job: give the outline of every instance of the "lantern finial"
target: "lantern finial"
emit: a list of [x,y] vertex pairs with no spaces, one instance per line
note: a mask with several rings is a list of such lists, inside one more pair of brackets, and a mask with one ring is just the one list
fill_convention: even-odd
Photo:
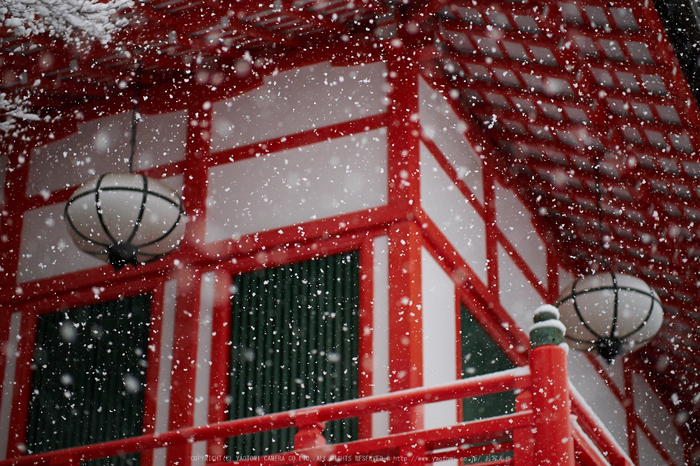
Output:
[[123,267],[127,265],[132,265],[137,268],[138,264],[137,255],[138,248],[128,243],[112,244],[108,248],[107,262],[109,262],[113,267],[115,271],[119,271]]
[[614,359],[620,352],[622,348],[622,342],[620,339],[613,336],[614,337],[602,337],[596,341],[596,350],[601,357],[603,357],[610,365]]

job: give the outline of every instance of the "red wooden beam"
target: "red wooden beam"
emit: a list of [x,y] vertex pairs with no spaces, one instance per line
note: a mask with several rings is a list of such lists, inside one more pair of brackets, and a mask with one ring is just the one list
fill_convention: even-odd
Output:
[[302,20],[308,23],[315,25],[316,27],[342,34],[348,34],[351,32],[350,28],[346,25],[329,18],[320,12],[319,13],[295,6],[290,0],[282,0],[282,10],[289,15]]

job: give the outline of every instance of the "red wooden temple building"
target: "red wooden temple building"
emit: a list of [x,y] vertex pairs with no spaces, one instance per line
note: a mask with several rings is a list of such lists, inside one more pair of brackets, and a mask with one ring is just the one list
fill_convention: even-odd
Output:
[[[276,464],[698,465],[700,459],[700,112],[696,100],[698,24],[690,4],[587,0],[276,0],[272,1],[144,0],[118,13],[126,22],[109,42],[69,41],[46,34],[25,36],[0,27],[0,93],[21,100],[39,119],[21,120],[2,134],[0,157],[0,465],[97,463],[135,465]],[[187,222],[178,250],[142,265],[142,255],[115,267],[78,249],[66,217],[76,188],[107,172],[142,174],[178,193]],[[557,319],[532,325],[536,308],[553,304],[572,281],[602,271],[644,279],[664,308],[659,332],[641,348],[610,359],[561,345]],[[99,199],[101,176],[94,191],[101,226],[107,198]]]

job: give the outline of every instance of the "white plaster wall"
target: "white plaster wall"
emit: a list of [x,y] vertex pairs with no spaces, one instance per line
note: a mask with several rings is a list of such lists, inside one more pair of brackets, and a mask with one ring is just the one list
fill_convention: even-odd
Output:
[[[215,272],[208,272],[202,275],[201,286],[200,305],[198,325],[198,343],[196,355],[195,395],[194,402],[194,426],[208,425],[208,419],[210,376],[210,369],[212,349],[213,317],[214,288]],[[207,441],[193,443],[192,452],[192,466],[205,464]]]
[[546,246],[539,235],[535,230],[531,222],[532,216],[529,211],[517,197],[515,193],[496,182],[495,184],[496,214],[497,225],[531,270],[542,283],[546,283],[547,277],[546,254]]
[[512,259],[500,245],[498,248],[498,261],[499,295],[501,304],[514,320],[519,327],[527,334],[529,328],[533,323],[534,310],[545,302],[530,282],[512,260]]
[[625,410],[607,386],[583,353],[570,349],[568,355],[568,370],[570,382],[575,388],[585,402],[598,417],[624,452],[629,453],[627,448],[626,421]]
[[103,262],[79,250],[73,243],[68,233],[63,214],[64,204],[54,204],[49,206],[32,209],[25,212],[22,227],[22,236],[17,275],[17,281],[21,283],[101,266]]
[[[576,386],[571,383],[570,382],[569,387],[572,398],[577,400],[579,404],[592,420],[595,425],[600,428],[603,435],[612,441],[613,445],[619,450],[628,462],[629,464],[633,464],[627,453],[627,450],[621,447],[615,436],[608,428],[607,423],[602,420],[592,406],[588,404],[584,398],[579,392]],[[581,430],[578,422],[575,423],[575,428]],[[600,451],[596,445],[595,449]],[[593,442],[588,439],[589,443]],[[571,370],[571,366],[569,366],[569,370]]]
[[[667,463],[654,447],[644,434],[641,429],[637,429],[637,440],[639,456],[639,466],[652,466],[665,465]],[[677,463],[679,465],[685,464],[682,461]]]
[[[373,298],[372,321],[372,395],[378,395],[390,392],[389,379],[389,280],[388,237],[382,236],[373,239]],[[389,434],[389,412],[381,412],[372,414],[372,437],[382,437]]]
[[8,338],[6,345],[0,349],[4,353],[0,356],[4,359],[5,363],[4,372],[2,375],[2,384],[0,396],[0,459],[6,459],[8,443],[9,439],[10,419],[13,395],[15,384],[15,374],[17,357],[18,357],[19,334],[21,319],[21,313],[17,312],[11,314],[9,323]]
[[382,62],[348,67],[336,67],[326,62],[285,72],[266,78],[263,86],[229,100],[215,103],[213,107],[211,150],[216,152],[257,142],[314,129],[385,112],[387,104],[386,68]]
[[[30,158],[30,166],[26,192],[27,196],[38,195],[47,195],[52,191],[82,184],[90,179],[103,173],[115,171],[128,172],[128,161],[131,150],[131,111],[79,124],[77,132],[65,138],[33,149]],[[137,142],[134,160],[134,169],[143,169],[184,159],[187,128],[187,112],[182,112],[155,115],[141,115],[142,119],[137,128]]]
[[484,221],[453,183],[424,145],[420,145],[420,155],[421,184],[420,189],[421,205],[424,210],[469,266],[484,283],[487,279],[486,264],[486,237]]
[[[606,373],[611,380],[621,393],[624,393],[624,366],[621,359],[619,357],[610,364],[603,362],[603,366]],[[602,358],[598,359],[602,362]]]
[[481,160],[464,134],[466,127],[464,121],[457,116],[442,94],[432,89],[422,78],[419,82],[420,114],[420,122],[423,135],[434,142],[456,172],[459,178],[464,181],[480,203],[483,204],[483,183],[482,164]]
[[79,124],[76,132],[66,137],[39,147],[35,147],[31,152],[26,194],[30,196],[39,194],[46,195],[52,191],[81,184],[102,173],[112,171],[128,171],[130,121],[131,113],[122,113]]
[[164,165],[185,159],[188,126],[188,115],[186,111],[154,115],[142,115],[137,130],[137,142],[134,160],[134,170],[140,170]]
[[[634,399],[635,409],[637,413],[664,448],[671,456],[677,464],[683,464],[684,456],[683,447],[683,443],[673,424],[673,417],[666,409],[643,377],[633,374]],[[644,450],[645,456],[642,456],[642,449],[640,443],[640,465],[644,466],[648,465],[663,464],[653,462],[656,456]],[[645,436],[642,432],[640,436]]]
[[239,237],[248,234],[287,226],[384,205],[388,200],[386,131],[382,129],[357,134],[267,155],[212,167],[209,171],[207,205],[206,242]]
[[[65,205],[61,203],[28,210],[24,214],[17,281],[21,283],[97,267],[104,265],[105,263],[81,251],[75,246],[70,237],[63,214]],[[182,175],[158,180],[181,193]]]
[[[421,261],[422,267],[422,307],[423,385],[427,387],[442,385],[446,383],[453,382],[457,379],[457,347],[458,335],[456,327],[455,287],[454,283],[441,267],[427,251],[423,248]],[[429,403],[424,405],[424,427],[429,429],[453,425],[457,422],[457,407],[456,400],[449,400],[437,403]]]
[[574,281],[575,277],[571,274],[565,270],[558,266],[558,282],[559,294],[561,294],[568,286],[570,284]]
[[[156,399],[155,433],[167,432],[169,428],[169,418],[171,387],[172,358],[177,291],[177,280],[168,280],[164,286],[163,311],[160,334],[160,355]],[[166,466],[166,448],[154,450],[153,466]]]

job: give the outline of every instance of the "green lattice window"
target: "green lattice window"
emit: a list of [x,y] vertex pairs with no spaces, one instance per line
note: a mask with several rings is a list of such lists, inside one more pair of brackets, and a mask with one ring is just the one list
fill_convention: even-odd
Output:
[[[230,382],[231,388],[230,419],[238,419],[355,398],[358,394],[358,355],[359,273],[358,252],[351,252],[243,274],[234,278],[235,292],[232,297],[231,370]],[[228,444],[230,459],[277,453],[292,450],[295,428],[231,438]],[[329,444],[357,439],[357,419],[349,419],[327,423],[325,433]]]
[[[150,294],[42,315],[38,318],[26,440],[28,453],[36,453],[141,435],[142,429],[148,331],[150,316]],[[99,464],[138,464],[139,455],[126,455],[95,462]]]
[[[482,327],[473,317],[466,307],[462,306],[461,311],[461,353],[462,377],[466,378],[510,369],[516,367],[513,363]],[[514,391],[508,391],[464,399],[462,403],[463,411],[463,420],[468,421],[509,414],[515,411],[515,395]],[[464,464],[472,464],[483,461],[500,459],[512,456],[512,451],[498,454],[464,460]]]

